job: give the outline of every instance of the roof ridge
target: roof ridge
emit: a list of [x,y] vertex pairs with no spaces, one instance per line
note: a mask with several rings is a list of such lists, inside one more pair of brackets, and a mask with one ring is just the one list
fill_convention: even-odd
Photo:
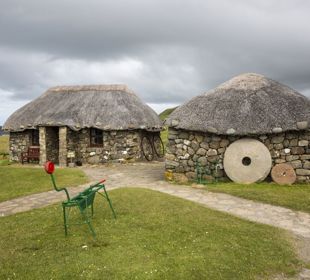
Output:
[[129,89],[127,85],[123,84],[101,84],[97,85],[76,85],[62,86],[58,86],[52,87],[47,90],[49,92],[59,92],[68,91],[72,92],[87,91],[124,91],[130,93],[135,93],[130,89]]

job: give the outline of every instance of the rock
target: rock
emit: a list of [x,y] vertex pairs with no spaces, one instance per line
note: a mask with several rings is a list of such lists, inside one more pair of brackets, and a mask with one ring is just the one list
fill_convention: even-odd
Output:
[[277,144],[274,144],[274,148],[278,150],[280,150],[284,148],[283,144],[281,143]]
[[270,171],[272,163],[270,152],[264,144],[258,140],[249,138],[243,138],[236,141],[228,146],[225,152],[224,159],[224,166],[225,172],[230,179],[235,182],[248,184],[264,180],[268,175]]
[[303,163],[303,168],[306,169],[310,169],[310,160],[309,162],[308,160]]
[[184,184],[188,183],[188,179],[186,175],[182,173],[174,173],[173,176],[174,181],[175,181],[180,184]]
[[170,181],[174,180],[173,179],[173,174],[172,170],[166,170],[164,174],[165,180]]
[[308,127],[308,122],[306,121],[301,121],[296,123],[298,129],[303,130],[303,129],[307,129]]
[[192,167],[192,166],[196,166],[195,165],[194,161],[190,160],[188,160],[188,165]]
[[201,184],[194,183],[190,186],[193,188],[198,189],[205,189],[205,185]]
[[268,137],[266,135],[262,135],[258,137],[260,138],[259,139],[263,141],[267,139]]
[[204,137],[201,135],[196,135],[195,138],[199,144],[200,143],[202,142]]
[[235,134],[236,131],[234,130],[236,129],[230,128],[225,132],[229,135]]
[[301,147],[308,146],[309,142],[308,140],[301,140],[299,141],[298,142],[298,146],[303,146]]
[[187,146],[189,146],[191,143],[192,142],[188,140],[184,140],[184,144]]
[[280,163],[284,163],[287,161],[284,159],[275,159],[275,163],[280,164]]
[[196,173],[194,172],[186,172],[186,176],[189,180],[193,180],[196,179]]
[[177,120],[172,120],[171,122],[171,126],[174,127],[178,125],[179,123],[179,121]]
[[286,163],[281,163],[283,164],[277,164],[273,167],[271,172],[271,176],[274,182],[278,183],[276,184],[284,185],[289,184],[289,185],[293,184],[296,180],[296,174],[292,166],[291,165]]
[[201,148],[200,147],[196,153],[197,155],[201,155],[202,156],[206,155],[207,151],[205,149]]
[[297,175],[306,176],[310,176],[310,170],[306,169],[296,169],[296,173]]
[[195,152],[190,146],[189,148],[188,146],[187,151],[190,155],[194,155],[195,153]]
[[173,140],[177,138],[177,135],[171,134],[169,132],[168,136],[168,140]]
[[229,144],[229,140],[225,139],[222,139],[220,142],[220,147],[222,147],[223,148],[228,146]]
[[165,157],[166,159],[166,160],[170,161],[174,161],[176,157],[175,156],[174,154],[166,153]]
[[293,147],[298,145],[298,139],[291,139],[290,142],[290,146]]
[[293,168],[295,169],[300,168],[302,168],[302,162],[299,160],[294,160],[296,161],[291,161],[290,163]]
[[198,163],[202,166],[206,166],[208,161],[206,157],[201,157],[199,158],[198,159]]
[[283,146],[286,148],[289,147],[289,140],[285,139],[283,142]]
[[187,152],[184,156],[180,157],[180,159],[186,159],[186,160],[190,158],[190,156]]
[[183,140],[181,139],[175,139],[175,143],[178,144],[184,143],[183,142]]
[[166,169],[175,168],[173,167],[178,167],[179,166],[179,162],[174,161],[166,160],[165,165]]
[[207,127],[207,131],[211,133],[217,133],[217,129],[213,127]]
[[194,141],[192,141],[191,144],[191,148],[195,151],[197,151],[199,147],[199,146],[198,142]]
[[282,143],[284,140],[284,136],[274,136],[272,139],[272,143],[275,144]]
[[223,154],[225,152],[226,148],[219,148],[218,150],[218,154]]
[[170,135],[178,135],[179,133],[179,131],[174,129],[169,128],[168,132],[169,132]]
[[282,128],[280,127],[276,127],[272,129],[272,132],[275,133],[281,133],[282,132]]
[[217,155],[217,151],[214,149],[209,149],[207,152],[207,156],[210,157],[208,156],[213,156]]
[[200,147],[207,150],[208,148],[209,150],[209,146],[208,143],[204,142],[201,142],[200,145]]
[[[306,182],[307,181],[307,177],[305,176],[297,176],[297,182],[302,183],[302,182]],[[304,280],[306,280],[305,278]]]
[[309,160],[310,159],[310,155],[306,154],[308,155],[302,155],[300,156],[301,160]]
[[218,156],[208,156],[207,159],[209,162],[214,163],[217,161],[218,161]]
[[291,154],[295,155],[300,154],[300,155],[304,153],[305,151],[303,147],[292,147],[291,152]]
[[290,162],[291,161],[299,159],[299,156],[297,155],[290,155],[286,156],[286,161]]
[[182,131],[179,135],[179,138],[184,139],[188,139],[189,138],[189,134],[186,132]]
[[285,154],[289,154],[291,150],[289,148],[285,148],[284,151]]
[[218,149],[220,145],[220,142],[216,141],[212,141],[212,143],[211,141],[209,145],[210,147],[210,148],[214,149]]

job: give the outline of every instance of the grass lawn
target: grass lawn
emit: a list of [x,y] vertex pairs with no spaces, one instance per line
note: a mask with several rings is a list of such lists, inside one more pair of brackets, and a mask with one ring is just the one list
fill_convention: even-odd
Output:
[[9,151],[9,136],[7,135],[3,135],[5,136],[0,136],[0,153],[8,153]]
[[162,130],[161,133],[161,138],[163,142],[164,146],[166,146],[168,142],[168,128],[164,128],[163,132]]
[[298,184],[290,186],[282,186],[272,183],[262,183],[246,185],[239,184],[233,183],[219,183],[217,184],[209,184],[206,186],[207,190],[215,192],[220,192],[225,193],[244,198],[267,203],[280,206],[286,207],[291,209],[296,210],[302,211],[310,213],[310,185],[302,184]]
[[[0,161],[0,178],[1,182],[0,187],[0,202],[22,196],[45,191],[53,190],[50,178],[44,171],[43,168],[30,167],[8,166],[2,166]],[[63,168],[57,168],[55,172],[56,179],[59,186],[76,186],[80,184],[86,183],[88,180],[82,171],[78,169]]]
[[236,279],[272,279],[272,275],[282,273],[293,275],[302,265],[297,259],[284,232],[272,227],[253,223],[222,213],[205,208],[197,204],[154,191],[139,189],[120,189],[109,192],[118,216],[114,221],[106,202],[97,197],[93,225],[97,233],[97,241],[93,240],[86,225],[69,228],[69,236],[65,239],[62,224],[62,212],[59,204],[11,216],[0,218],[0,260],[1,266],[0,279],[69,279],[73,278],[86,279]]

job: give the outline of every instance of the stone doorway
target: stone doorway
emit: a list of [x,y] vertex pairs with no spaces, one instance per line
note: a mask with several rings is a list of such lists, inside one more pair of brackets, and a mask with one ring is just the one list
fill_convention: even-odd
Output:
[[45,134],[46,140],[46,160],[52,161],[53,162],[57,164],[59,164],[59,127],[46,127],[45,132],[47,133]]

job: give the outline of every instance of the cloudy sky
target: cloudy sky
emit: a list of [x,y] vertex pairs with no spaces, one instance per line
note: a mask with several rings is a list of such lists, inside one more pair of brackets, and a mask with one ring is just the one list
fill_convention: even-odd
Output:
[[0,125],[16,109],[43,93],[47,88],[57,85],[123,83],[135,90],[140,97],[158,112],[164,109],[184,102],[194,96],[210,89],[236,75],[246,72],[256,72],[277,80],[290,86],[310,97],[310,0],[304,0],[159,0],[43,0],[1,0],[0,19]]

